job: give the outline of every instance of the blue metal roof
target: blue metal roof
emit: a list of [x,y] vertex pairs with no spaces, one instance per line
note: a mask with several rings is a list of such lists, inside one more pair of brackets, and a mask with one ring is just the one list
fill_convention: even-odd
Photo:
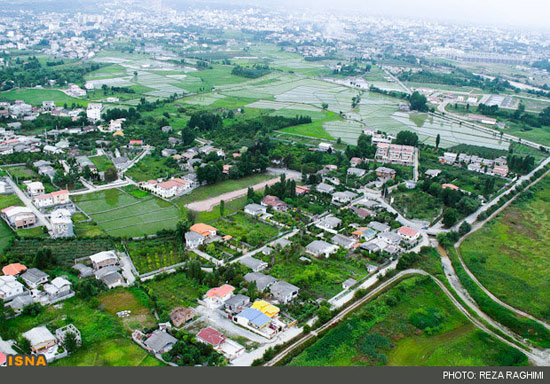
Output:
[[239,313],[238,317],[243,317],[250,321],[253,324],[258,327],[262,327],[269,323],[271,319],[266,315],[260,311],[256,309],[252,308],[246,308],[241,312]]

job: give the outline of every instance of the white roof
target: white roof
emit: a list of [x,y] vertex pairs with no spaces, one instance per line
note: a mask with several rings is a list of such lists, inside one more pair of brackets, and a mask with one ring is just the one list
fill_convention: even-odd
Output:
[[62,277],[57,277],[51,281],[51,284],[57,288],[59,289],[63,287],[64,286],[69,285],[70,287],[71,283],[68,280]]
[[19,214],[28,213],[32,213],[32,211],[30,208],[26,207],[13,206],[15,207],[10,207],[5,209],[3,212],[7,217],[11,217]]
[[27,331],[21,335],[30,341],[31,345],[38,345],[42,343],[48,342],[55,339],[54,335],[44,326],[40,326]]
[[44,189],[44,187],[42,183],[38,181],[36,181],[28,184],[28,188],[31,189]]
[[58,209],[54,211],[53,211],[51,215],[51,220],[52,224],[67,224],[72,222],[71,219],[71,214],[69,210],[65,209]]
[[105,251],[92,255],[89,257],[92,262],[96,263],[100,263],[107,260],[114,259],[112,258],[117,259],[117,257],[113,251]]

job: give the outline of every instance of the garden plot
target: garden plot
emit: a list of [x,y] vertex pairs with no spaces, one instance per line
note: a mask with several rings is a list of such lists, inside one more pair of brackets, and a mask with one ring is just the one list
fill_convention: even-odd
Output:
[[174,229],[179,219],[179,209],[169,203],[155,197],[138,198],[125,192],[115,189],[103,191],[74,197],[75,203],[95,221],[101,229],[113,236],[139,236],[153,234],[162,229]]

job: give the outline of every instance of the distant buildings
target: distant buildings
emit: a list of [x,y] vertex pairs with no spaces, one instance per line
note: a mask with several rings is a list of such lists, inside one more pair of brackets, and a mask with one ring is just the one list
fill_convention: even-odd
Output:
[[375,155],[375,159],[380,162],[384,163],[397,164],[408,166],[413,166],[414,162],[415,148],[412,146],[392,144],[381,142],[377,144],[377,150]]
[[89,103],[86,110],[86,115],[89,121],[99,121],[101,118],[102,104],[100,103]]

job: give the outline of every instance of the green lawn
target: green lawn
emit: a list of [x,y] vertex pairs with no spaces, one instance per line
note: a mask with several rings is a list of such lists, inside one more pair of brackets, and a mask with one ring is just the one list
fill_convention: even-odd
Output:
[[[267,272],[269,275],[288,282],[297,286],[301,289],[300,293],[302,296],[306,295],[317,298],[329,299],[342,291],[342,283],[349,278],[358,280],[367,275],[367,271],[363,264],[350,259],[344,258],[339,259],[333,255],[327,259],[317,259],[309,255],[304,255],[312,261],[308,263],[298,260],[301,255],[299,252],[292,252],[287,249],[273,255],[275,259],[274,265]],[[272,255],[266,256],[257,254],[261,258],[266,262],[271,263]]]
[[[281,132],[299,135],[312,137],[320,139],[335,140],[335,138],[328,133],[323,126],[323,123],[327,121],[339,121],[340,118],[338,114],[331,112],[326,112],[326,117],[322,119],[314,120],[312,123],[295,126],[282,129]],[[309,114],[305,110],[304,114]],[[276,112],[272,114],[278,114]]]
[[219,219],[211,225],[216,227],[219,231],[225,235],[230,235],[237,240],[241,240],[255,247],[275,237],[279,233],[278,229],[274,226],[261,222],[242,212],[235,213],[236,214]]
[[150,156],[146,156],[124,174],[137,182],[160,178],[167,178],[176,174],[181,173],[180,169],[171,168],[165,165],[167,158]]
[[486,288],[506,303],[519,308],[541,319],[550,320],[550,255],[548,251],[550,244],[550,233],[548,229],[550,221],[550,178],[548,176],[530,190],[534,193],[532,198],[517,202],[505,210],[495,219],[467,239],[460,248],[461,255],[469,268]]
[[7,247],[10,241],[14,236],[14,232],[12,230],[4,221],[5,220],[1,220],[0,223],[0,254],[2,254],[4,249]]
[[391,196],[394,200],[392,205],[401,212],[406,217],[412,219],[426,220],[431,222],[435,217],[439,215],[443,207],[442,203],[432,196],[420,190],[402,191],[393,192]]
[[180,210],[170,203],[152,196],[139,198],[117,189],[108,190],[74,197],[73,201],[83,210],[90,215],[102,230],[113,236],[127,236],[132,237],[153,234],[162,229],[174,229],[180,217]]
[[17,89],[4,92],[0,92],[0,99],[9,100],[23,100],[27,103],[33,105],[42,105],[42,101],[49,100],[54,101],[56,105],[61,106],[66,103],[70,107],[74,102],[76,105],[87,106],[88,101],[69,96],[59,90],[47,89]]
[[112,166],[110,167],[114,166],[110,159],[106,156],[104,155],[100,155],[102,156],[94,156],[89,158],[96,167],[99,172],[101,172],[105,171],[107,167]]
[[476,329],[452,304],[435,283],[431,279],[414,277],[401,282],[395,287],[350,315],[337,326],[331,329],[319,339],[291,361],[290,365],[299,366],[364,366],[379,365],[402,366],[488,366],[528,365],[527,357],[490,336]]

